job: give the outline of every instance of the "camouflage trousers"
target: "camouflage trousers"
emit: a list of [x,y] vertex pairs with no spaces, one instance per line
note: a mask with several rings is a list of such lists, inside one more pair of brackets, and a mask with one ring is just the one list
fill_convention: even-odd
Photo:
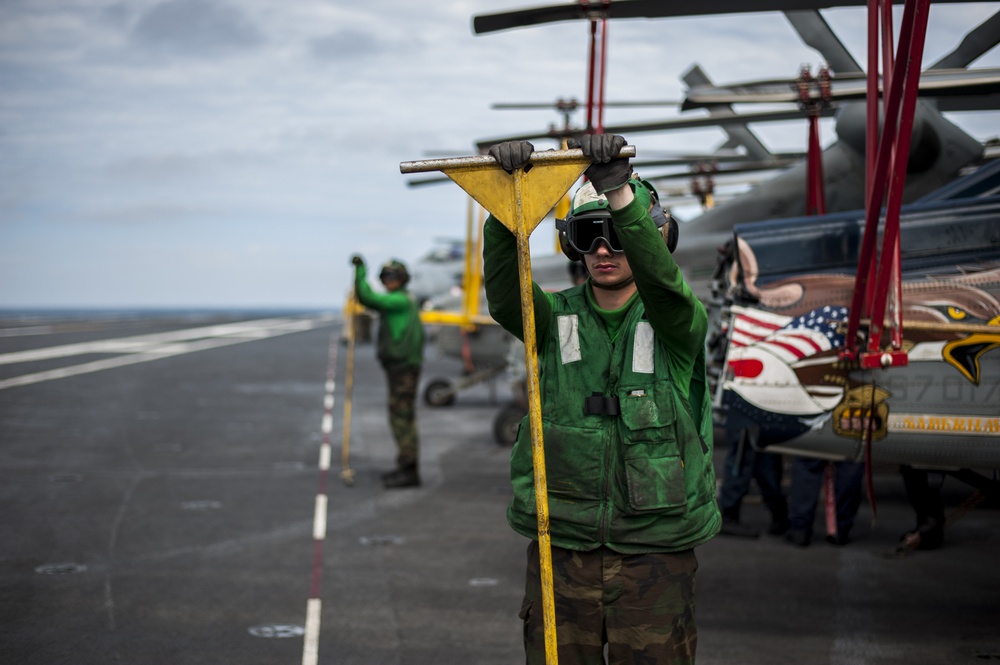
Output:
[[[560,665],[603,665],[606,644],[610,665],[685,665],[694,663],[697,640],[694,591],[697,562],[694,551],[624,555],[603,547],[589,552],[581,552],[552,547],[552,555],[558,659]],[[526,593],[519,616],[523,619],[526,660],[528,665],[544,665],[545,650],[538,542],[532,540],[527,551]]]
[[419,383],[420,365],[385,370],[388,386],[388,410],[389,422],[397,447],[397,463],[400,468],[416,465],[418,460],[419,439],[417,430],[415,402]]

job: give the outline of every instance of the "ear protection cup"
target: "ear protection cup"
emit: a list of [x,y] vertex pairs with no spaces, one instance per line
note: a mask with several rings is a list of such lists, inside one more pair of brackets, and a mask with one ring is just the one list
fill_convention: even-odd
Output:
[[[583,257],[579,252],[572,248],[568,241],[565,229],[565,220],[557,220],[558,236],[558,242],[562,252],[570,261],[579,262],[583,262]],[[559,225],[561,221],[563,225]]]
[[667,223],[662,225],[659,230],[670,253],[673,253],[677,246],[679,238],[679,226],[675,218],[668,213],[667,215]]

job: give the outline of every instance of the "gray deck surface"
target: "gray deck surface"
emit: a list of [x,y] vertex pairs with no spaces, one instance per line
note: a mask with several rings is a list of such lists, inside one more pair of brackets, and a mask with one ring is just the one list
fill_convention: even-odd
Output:
[[[510,394],[504,378],[463,391],[452,408],[419,407],[423,484],[420,489],[383,491],[377,475],[391,466],[394,454],[385,413],[385,384],[370,344],[357,347],[351,442],[356,483],[348,488],[339,476],[346,351],[334,320],[307,330],[0,390],[0,663],[15,665],[301,664],[307,603],[314,574],[313,513],[321,476],[318,466],[330,345],[337,349],[336,400],[332,413],[333,466],[327,479],[328,523],[322,550],[320,664],[503,664],[523,663],[519,619],[525,541],[506,526],[508,450],[491,440],[491,419]],[[949,526],[945,548],[895,559],[884,556],[914,521],[897,474],[883,468],[874,477],[879,523],[872,527],[870,505],[863,505],[853,544],[838,548],[821,541],[799,550],[774,537],[745,540],[719,537],[698,550],[699,664],[712,665],[975,663],[1000,660],[1000,517],[994,507],[980,506]],[[30,335],[0,335],[0,358],[14,351],[208,325],[205,320],[93,321]],[[117,356],[118,352],[0,364],[0,380]],[[460,364],[431,350],[422,380],[458,376]],[[951,513],[971,494],[972,489],[948,479],[943,488]],[[745,521],[765,528],[765,511],[753,495],[744,509]],[[726,445],[719,443],[716,458],[721,465]],[[26,323],[5,321],[0,332]]]

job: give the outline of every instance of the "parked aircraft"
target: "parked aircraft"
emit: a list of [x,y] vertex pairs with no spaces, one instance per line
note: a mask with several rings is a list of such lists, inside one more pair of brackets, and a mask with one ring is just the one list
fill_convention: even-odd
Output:
[[408,289],[421,304],[428,300],[461,288],[464,265],[465,241],[460,239],[438,239],[434,247],[426,254],[409,265],[410,277]]
[[[805,165],[769,180],[728,205],[720,205],[683,226],[677,257],[689,280],[705,299],[710,299],[711,276],[719,274],[716,249],[732,238],[733,228],[738,223],[804,214],[805,210]],[[905,201],[954,179],[964,169],[979,162],[984,146],[941,115],[942,104],[924,100],[918,106]],[[838,113],[837,125],[838,139],[823,154],[828,211],[849,210],[863,205],[864,182],[858,176],[864,173],[865,127],[861,103],[836,101],[822,112],[827,114]],[[712,105],[710,117],[604,127],[604,131],[631,136],[646,131],[663,131],[670,128],[718,125],[728,129],[729,141],[720,148],[727,151],[739,146],[750,158],[772,158],[748,128],[748,123],[773,118],[803,117],[800,110],[737,116],[725,101]],[[808,44],[820,50],[836,71],[859,72],[859,68],[816,11],[785,13]],[[963,67],[994,45],[1000,35],[998,14],[973,33],[951,54],[937,63],[942,66]],[[706,75],[695,67],[685,76],[692,99],[712,89]],[[517,424],[509,408],[502,410],[493,426],[495,435],[511,430],[498,421]],[[480,149],[499,141],[514,138],[531,140],[552,134],[546,132],[478,141]],[[537,275],[548,259],[532,257],[532,265]],[[558,254],[550,259],[565,268],[566,261]],[[627,1],[610,3],[612,7],[639,4]],[[495,351],[501,348],[494,339],[486,347]],[[743,3],[727,11],[749,11]],[[637,169],[653,168],[638,161]],[[987,98],[990,108],[996,108],[994,99]],[[957,104],[960,97],[952,96],[949,103]],[[711,13],[698,6],[696,13]],[[786,1],[774,9],[790,7]],[[754,2],[752,11],[761,11]]]
[[716,396],[716,415],[730,437],[740,437],[757,448],[821,458],[910,466],[950,473],[987,494],[997,494],[1000,465],[1000,221],[1000,159],[901,210],[902,346],[909,359],[905,366],[867,369],[843,352],[849,345],[847,323],[854,290],[865,211],[737,225],[726,266],[726,303],[715,350],[721,377]]

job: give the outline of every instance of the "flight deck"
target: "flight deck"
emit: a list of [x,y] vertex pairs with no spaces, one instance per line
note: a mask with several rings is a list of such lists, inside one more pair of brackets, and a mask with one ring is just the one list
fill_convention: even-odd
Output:
[[[418,406],[422,487],[402,490],[383,490],[378,475],[393,466],[395,452],[386,417],[386,384],[370,343],[356,345],[348,465],[354,473],[350,485],[341,474],[347,355],[339,317],[319,314],[202,315],[20,318],[0,321],[0,660],[18,665],[301,664],[508,665],[524,662],[519,618],[527,541],[506,526],[509,449],[493,441],[491,419],[512,397],[504,376],[461,392],[451,407]],[[885,467],[874,471],[875,507],[863,503],[850,545],[833,547],[819,536],[809,548],[797,548],[774,536],[746,539],[719,536],[698,550],[698,661],[703,665],[980,663],[1000,660],[1000,512],[985,502],[968,510],[974,491],[949,477],[942,486],[950,522],[942,550],[891,556],[901,534],[915,526],[897,471]],[[421,382],[460,375],[463,367],[430,344]],[[767,513],[754,494],[743,507],[743,521],[766,531]],[[727,444],[717,441],[715,459],[720,474]]]

